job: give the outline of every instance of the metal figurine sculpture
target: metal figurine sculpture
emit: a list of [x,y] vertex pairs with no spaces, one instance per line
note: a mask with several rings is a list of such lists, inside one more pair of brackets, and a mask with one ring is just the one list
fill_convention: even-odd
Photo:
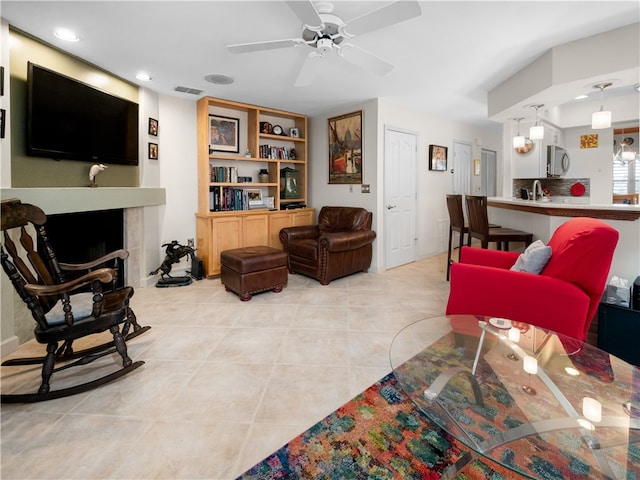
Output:
[[184,256],[189,256],[192,261],[192,263],[195,256],[195,251],[192,247],[180,245],[176,240],[162,245],[165,249],[166,255],[164,260],[158,268],[150,273],[150,275],[155,275],[159,272],[161,272],[161,279],[157,282],[156,287],[161,288],[165,287],[184,286],[191,284],[192,282],[191,276],[172,277],[169,273],[172,269],[172,265],[179,262]]
[[94,188],[98,186],[95,179],[98,174],[102,171],[108,168],[106,165],[102,164],[95,164],[90,168],[89,175],[89,182],[90,180],[89,186]]

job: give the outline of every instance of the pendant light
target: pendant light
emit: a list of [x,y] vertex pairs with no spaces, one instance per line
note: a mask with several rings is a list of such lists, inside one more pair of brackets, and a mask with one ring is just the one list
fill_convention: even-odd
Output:
[[616,152],[614,156],[614,161],[622,165],[626,165],[636,160],[636,154],[630,146],[633,142],[633,138],[629,137],[624,139],[625,129],[622,129],[621,134],[621,138],[622,138],[619,149]]
[[605,83],[597,84],[592,87],[597,88],[601,90],[601,106],[599,111],[592,114],[592,129],[603,129],[611,127],[611,111],[603,111],[603,93],[604,89],[612,85],[611,81]]
[[521,148],[525,146],[525,137],[521,135],[520,134],[519,125],[520,127],[520,121],[525,117],[520,117],[512,119],[517,122],[517,135],[513,137],[512,144],[514,149],[515,148]]
[[530,128],[530,134],[529,136],[531,140],[542,140],[544,137],[544,126],[539,124],[538,115],[538,109],[544,106],[544,104],[540,104],[538,105],[531,105],[532,108],[535,108],[536,112],[536,121],[535,125]]

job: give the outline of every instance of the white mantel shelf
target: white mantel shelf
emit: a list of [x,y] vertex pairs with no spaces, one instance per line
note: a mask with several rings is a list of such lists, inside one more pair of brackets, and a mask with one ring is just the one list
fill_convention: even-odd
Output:
[[42,208],[47,215],[55,214],[126,208],[142,207],[166,204],[166,192],[164,188],[112,187],[71,187],[69,188],[9,188],[0,190],[0,196],[2,200],[13,198],[18,198],[24,203],[34,204]]

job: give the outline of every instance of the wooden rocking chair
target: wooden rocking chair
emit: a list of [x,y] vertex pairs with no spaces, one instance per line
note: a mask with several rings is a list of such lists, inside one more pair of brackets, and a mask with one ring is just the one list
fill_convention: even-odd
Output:
[[[18,358],[5,361],[2,366],[42,364],[42,383],[36,393],[1,394],[1,403],[30,403],[64,397],[84,392],[114,380],[141,366],[144,362],[140,361],[134,362],[128,357],[126,341],[150,329],[139,325],[128,302],[133,295],[133,287],[116,288],[115,283],[117,276],[116,269],[103,267],[110,262],[122,261],[128,257],[127,250],[118,250],[86,264],[67,264],[58,262],[45,230],[46,214],[39,208],[12,198],[1,202],[1,229],[3,234],[0,249],[2,267],[9,277],[18,294],[27,305],[37,325],[34,331],[36,341],[46,345],[46,357]],[[87,382],[56,390],[51,389],[50,383],[53,373],[72,367],[85,365],[116,351],[122,359],[122,367],[114,372]],[[73,341],[108,330],[112,333],[113,341],[75,352],[73,348]],[[72,271],[77,273],[88,272],[65,282],[65,274]]]

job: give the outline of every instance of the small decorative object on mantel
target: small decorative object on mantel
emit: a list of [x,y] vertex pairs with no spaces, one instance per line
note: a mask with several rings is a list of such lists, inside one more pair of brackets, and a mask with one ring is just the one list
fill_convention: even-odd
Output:
[[443,146],[435,145],[429,145],[429,170],[436,171],[447,171],[447,154],[448,148]]
[[96,176],[102,171],[108,168],[106,165],[102,164],[93,164],[89,171],[89,186],[96,189],[97,185],[96,180]]

